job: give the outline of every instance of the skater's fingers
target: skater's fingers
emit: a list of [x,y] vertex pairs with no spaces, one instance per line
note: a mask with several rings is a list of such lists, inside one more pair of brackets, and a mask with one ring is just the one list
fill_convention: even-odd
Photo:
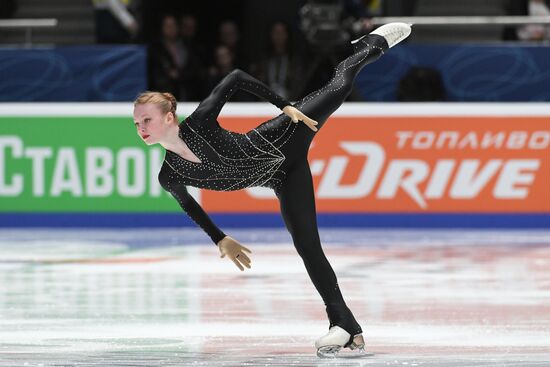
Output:
[[243,250],[248,252],[249,253],[253,252],[247,248],[246,247],[241,245],[242,249]]
[[318,125],[318,122],[312,119],[309,119],[310,123],[314,126]]
[[240,262],[244,262],[249,264],[251,262],[250,258],[246,255],[247,254],[241,253],[239,257],[239,259],[242,261]]
[[244,271],[244,269],[240,263],[239,262],[237,258],[232,258],[231,260],[233,261],[238,268],[242,271]]
[[246,259],[242,258],[239,258],[242,265],[243,265],[249,269],[251,268],[250,264],[251,263],[244,260]]
[[249,265],[251,262],[250,258],[243,252],[240,252],[236,254],[235,259],[239,260],[241,264],[246,265],[244,266],[250,267]]
[[304,122],[310,129],[314,131],[318,131],[318,129],[313,125],[314,124],[308,121],[304,121]]
[[300,119],[305,121],[306,120],[317,123],[315,121],[303,113],[304,112],[299,111],[299,117]]
[[238,259],[242,265],[247,266],[245,267],[249,268],[251,267],[250,264],[251,263],[250,259],[247,255],[242,252],[239,252],[235,257],[235,259]]
[[309,122],[313,125],[317,125],[318,123],[318,122],[310,118],[307,118]]
[[318,124],[317,123],[316,121],[310,118],[303,114],[302,113],[301,119],[308,127],[314,131],[317,131],[317,128],[314,126]]

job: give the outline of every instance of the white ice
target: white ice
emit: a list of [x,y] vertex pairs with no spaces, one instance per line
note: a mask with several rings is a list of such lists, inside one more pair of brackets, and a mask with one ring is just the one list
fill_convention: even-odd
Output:
[[334,268],[347,303],[363,327],[367,353],[362,359],[346,353],[335,361],[316,358],[313,343],[328,327],[323,303],[307,276],[303,265],[284,230],[227,230],[252,250],[252,269],[241,272],[227,259],[220,259],[217,249],[201,231],[191,229],[83,230],[1,229],[0,234],[0,366],[408,366],[550,366],[550,231],[419,231],[322,229],[321,236],[326,253]]

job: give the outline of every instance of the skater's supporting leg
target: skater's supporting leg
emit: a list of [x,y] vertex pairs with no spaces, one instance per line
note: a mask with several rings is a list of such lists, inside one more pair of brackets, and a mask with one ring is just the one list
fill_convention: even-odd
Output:
[[281,211],[285,224],[291,235],[295,246],[304,263],[308,273],[312,281],[325,303],[327,312],[330,322],[330,326],[338,325],[353,335],[362,333],[361,328],[346,305],[339,288],[335,274],[322,249],[317,226],[312,177],[307,160],[304,158],[297,161],[290,170],[282,187],[275,192],[280,201]]

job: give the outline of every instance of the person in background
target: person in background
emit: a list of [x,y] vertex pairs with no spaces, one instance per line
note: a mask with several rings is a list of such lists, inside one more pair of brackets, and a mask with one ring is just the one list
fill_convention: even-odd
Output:
[[160,40],[151,46],[149,55],[150,69],[149,79],[151,88],[168,91],[180,100],[185,100],[185,90],[183,90],[181,80],[183,72],[190,56],[188,51],[179,35],[179,27],[176,18],[171,15],[165,15],[162,19]]
[[94,10],[96,43],[105,44],[130,43],[136,36],[138,31],[138,23],[135,16],[128,10],[135,5],[131,0],[93,0]]
[[234,59],[234,55],[228,47],[224,45],[218,45],[214,50],[214,61],[212,65],[208,68],[207,74],[205,82],[205,90],[210,91],[223,79],[232,71],[236,68]]
[[218,44],[227,47],[230,52],[233,56],[234,64],[235,62],[236,67],[243,68],[247,69],[247,62],[245,59],[241,44],[240,33],[237,23],[231,20],[226,20],[219,24]]
[[[232,21],[223,21],[219,27],[219,42],[214,51],[214,59],[212,64],[208,69],[203,92],[208,92],[213,88],[235,68],[242,68],[249,69],[241,66],[245,64],[243,54],[240,47],[240,37],[237,25]],[[256,97],[238,90],[233,97],[234,102],[244,102],[257,101]]]
[[301,73],[300,70],[299,59],[292,50],[288,25],[281,21],[276,21],[272,26],[269,35],[269,40],[266,53],[262,55],[260,61],[251,66],[251,73],[255,75],[269,86],[272,90],[280,95],[284,98],[291,100],[296,100],[298,96],[297,92],[299,85],[293,82],[298,79]]
[[191,101],[198,101],[206,97],[205,93],[201,92],[206,70],[203,66],[208,64],[206,50],[201,43],[197,40],[198,28],[198,20],[194,15],[188,14],[183,14],[180,18],[180,35],[183,43],[188,52],[188,61],[185,67],[182,71],[182,77],[181,79],[182,87],[185,91],[186,100]]
[[[550,40],[550,25],[540,24],[527,24],[516,27],[509,27],[505,28],[503,38],[506,40],[539,41]],[[508,0],[506,4],[506,11],[508,15],[528,16],[550,16],[550,0]]]
[[203,46],[197,39],[199,25],[197,19],[194,15],[190,14],[183,14],[180,18],[180,35],[183,42],[190,52],[197,56],[198,59],[202,62],[206,62],[207,60],[205,48]]

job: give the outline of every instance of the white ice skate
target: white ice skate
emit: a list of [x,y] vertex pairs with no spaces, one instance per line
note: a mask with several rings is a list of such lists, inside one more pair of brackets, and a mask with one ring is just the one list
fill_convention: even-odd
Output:
[[[393,22],[383,25],[371,32],[370,34],[375,34],[384,37],[390,48],[397,44],[408,37],[411,32],[411,25],[404,23]],[[364,38],[369,35],[365,35],[355,40],[351,41],[352,45],[354,45],[364,39]]]
[[360,353],[364,353],[364,349],[365,343],[362,334],[358,334],[352,337],[349,333],[339,326],[334,326],[330,328],[328,333],[317,340],[315,346],[317,349],[317,356],[321,358],[335,358],[341,349],[346,347],[352,350],[358,349]]

